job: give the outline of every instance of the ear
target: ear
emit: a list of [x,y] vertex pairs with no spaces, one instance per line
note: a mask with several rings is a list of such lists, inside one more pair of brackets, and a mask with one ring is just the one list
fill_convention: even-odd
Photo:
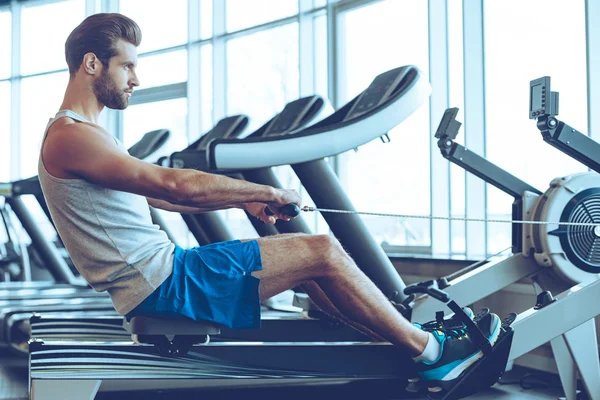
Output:
[[83,58],[82,67],[85,71],[87,74],[94,75],[100,72],[101,64],[100,60],[98,59],[94,53],[86,53]]

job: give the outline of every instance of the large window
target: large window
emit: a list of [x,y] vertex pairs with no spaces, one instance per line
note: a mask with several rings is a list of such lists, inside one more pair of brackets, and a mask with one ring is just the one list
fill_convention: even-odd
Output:
[[[553,177],[584,171],[585,167],[544,142],[534,121],[528,119],[529,99],[529,81],[544,76],[551,76],[553,89],[560,91],[560,118],[585,133],[587,124],[586,54],[585,13],[584,1],[534,0],[524,2],[516,0],[493,1],[487,0],[484,5],[486,87],[486,155],[488,159],[541,191],[545,191]],[[488,187],[488,218],[510,218],[512,198],[495,188]],[[488,253],[498,251],[510,245],[510,224],[490,224],[488,228]],[[541,41],[542,47],[531,45]],[[505,29],[509,20],[511,29]]]
[[11,146],[11,142],[10,127],[11,129],[10,116],[11,105],[10,96],[10,91],[11,87],[10,82],[0,82],[0,163],[0,182],[6,182],[10,180]]
[[[462,0],[191,0],[117,0],[37,0],[12,2],[0,8],[0,181],[36,175],[42,135],[49,119],[59,110],[68,80],[63,46],[69,33],[91,13],[120,12],[136,21],[142,30],[138,72],[141,84],[127,111],[104,110],[99,121],[130,146],[149,130],[169,128],[173,138],[157,157],[181,149],[212,128],[219,119],[235,114],[245,114],[251,119],[245,134],[252,132],[278,113],[287,103],[305,95],[319,94],[339,108],[363,90],[378,74],[403,65],[416,65],[428,80],[430,74],[435,77],[432,98],[436,114],[443,102],[460,109],[457,119],[465,124],[455,141],[477,150],[482,156],[543,191],[552,178],[587,169],[543,141],[534,121],[527,119],[529,80],[551,75],[553,89],[560,91],[560,119],[586,133],[589,103],[594,106],[595,97],[587,94],[586,62],[596,60],[596,46],[586,47],[586,23],[593,36],[597,15],[586,15],[585,5],[592,0],[483,0],[483,16],[476,4]],[[490,223],[476,234],[460,219],[475,212],[478,217],[511,219],[511,197],[494,188],[472,181],[463,169],[451,163],[447,174],[438,177],[430,167],[441,162],[432,131],[443,115],[431,115],[428,101],[420,109],[389,132],[390,144],[376,140],[329,160],[357,210],[423,216],[442,210],[458,220],[443,226],[450,229],[432,238],[430,219],[362,217],[373,236],[386,250],[408,252],[442,248],[459,257],[475,247],[492,254],[511,245],[510,224]],[[222,211],[232,232],[239,237],[255,236],[255,232],[241,210]],[[283,186],[300,190],[305,205],[313,203],[288,165],[274,169]],[[329,231],[320,213],[303,214],[313,232]],[[430,68],[429,56],[446,44],[447,70],[438,63]],[[192,243],[179,217],[169,215],[181,243]],[[446,4],[447,26],[430,26],[430,21],[440,21],[438,3]],[[463,30],[478,29],[483,25],[483,34],[463,36]],[[467,110],[465,104],[481,104],[481,111]],[[440,184],[431,195],[432,176]],[[465,65],[475,73],[465,76]],[[19,34],[19,43],[15,43],[14,31]],[[483,42],[483,57],[477,57]],[[473,207],[472,198],[482,200]]]
[[[349,195],[357,210],[374,212],[430,215],[430,158],[429,145],[430,141],[428,104],[424,104],[420,109],[400,125],[389,132],[391,142],[384,145],[378,139],[359,148],[357,152],[347,152],[342,159],[346,161],[343,182]],[[428,77],[428,57],[427,2],[387,0],[342,13],[340,22],[341,60],[342,71],[339,85],[340,97],[339,106],[344,104],[366,88],[377,75],[390,69],[409,64],[416,66]],[[365,216],[364,220],[377,242],[392,245],[430,245],[429,222],[425,220],[407,220]]]
[[139,26],[142,32],[142,42],[138,49],[140,53],[166,48],[186,43],[188,36],[187,5],[187,0],[170,0],[167,5],[164,1],[158,0],[120,0],[120,12],[125,15],[133,19]]
[[227,110],[229,114],[243,113],[251,117],[249,131],[256,129],[280,111],[286,103],[299,98],[299,78],[298,25],[294,23],[288,25],[231,40],[227,44]]
[[9,77],[11,73],[11,39],[12,38],[11,31],[11,12],[1,11],[0,9],[0,79],[3,79]]
[[21,15],[21,74],[26,75],[66,68],[64,44],[69,34],[85,17],[85,0],[65,0],[36,6],[34,1],[31,6],[24,5]]
[[313,20],[314,33],[313,37],[314,55],[314,91],[328,101],[329,98],[328,94],[328,85],[327,50],[328,52],[326,36],[327,38],[327,19],[325,15],[317,17]]
[[[206,45],[201,48],[200,54],[201,60],[200,94],[201,114],[201,124],[200,128],[202,134],[213,128],[213,78],[212,63],[213,59],[212,54],[212,45]],[[191,141],[195,140],[201,134],[196,132],[190,132],[190,136]]]
[[69,77],[68,72],[64,72],[42,75],[24,79],[21,82],[20,154],[20,177],[25,178],[37,175],[37,164],[43,136],[46,126],[50,118],[53,118],[60,108]]
[[206,39],[212,37],[213,25],[213,0],[200,0],[200,36],[201,39]]
[[[187,146],[187,98],[176,99],[129,106],[123,114],[123,142],[128,149],[130,147],[142,138],[144,134],[157,129],[169,129],[170,133],[169,142],[161,149],[160,153],[169,154],[176,151],[181,150]],[[158,152],[156,158],[158,158]]]
[[139,58],[138,63],[137,74],[140,81],[140,85],[139,89],[145,89],[175,83],[185,82],[188,78],[187,50],[178,50]]
[[268,22],[274,20],[291,16],[298,13],[298,0],[254,0],[250,1],[246,0],[226,0],[227,31],[235,31]]

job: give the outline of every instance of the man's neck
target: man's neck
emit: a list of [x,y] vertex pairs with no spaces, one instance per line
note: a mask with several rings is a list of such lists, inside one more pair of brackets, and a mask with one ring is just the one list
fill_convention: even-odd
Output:
[[97,124],[99,116],[104,107],[104,104],[99,103],[90,86],[84,82],[76,78],[70,81],[65,92],[64,100],[60,108],[62,110],[70,110],[78,114],[94,124]]

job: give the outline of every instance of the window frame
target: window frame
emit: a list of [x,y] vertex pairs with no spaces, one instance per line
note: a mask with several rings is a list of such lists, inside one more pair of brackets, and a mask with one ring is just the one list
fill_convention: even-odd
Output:
[[[225,45],[229,39],[250,34],[293,22],[299,22],[299,92],[302,97],[315,92],[315,70],[324,66],[316,64],[314,53],[315,40],[327,40],[327,60],[326,67],[329,100],[334,107],[339,107],[342,76],[340,45],[344,38],[339,36],[341,20],[340,15],[347,11],[386,0],[327,0],[325,4],[315,8],[313,0],[298,0],[299,14],[233,32],[226,32],[226,8],[223,0],[213,0],[212,35],[208,38],[200,38],[200,9],[198,0],[188,0],[188,42],[182,45],[146,53],[140,56],[186,48],[188,52],[188,81],[138,91],[132,101],[132,105],[187,96],[190,110],[200,109],[201,102],[212,101],[212,118],[213,122],[225,116],[227,100],[226,54]],[[450,215],[449,199],[453,189],[447,164],[439,155],[433,134],[444,108],[449,106],[448,47],[447,9],[449,0],[428,0],[429,12],[429,30],[430,78],[437,89],[430,100],[430,168],[437,174],[430,179],[431,215],[445,217]],[[463,1],[464,93],[464,135],[470,149],[485,157],[485,89],[483,78],[485,71],[483,48],[484,0]],[[483,223],[466,223],[466,252],[453,253],[451,223],[444,221],[431,221],[431,246],[427,248],[387,248],[388,254],[422,253],[428,256],[476,258],[487,254],[487,229]],[[600,106],[600,76],[591,73],[600,70],[600,4],[591,0],[584,0],[586,12],[586,38],[588,109],[588,131],[595,140],[600,139]],[[10,10],[12,21],[11,34],[11,74],[9,78],[11,98],[10,121],[11,154],[20,154],[21,83],[20,44],[21,8],[55,3],[63,0],[35,0],[27,1],[11,0],[9,4],[0,6],[1,10]],[[467,172],[464,186],[466,218],[484,218],[487,213],[487,185]],[[203,64],[200,48],[206,44],[212,44],[212,99],[202,99],[200,72]],[[119,12],[119,0],[85,0],[87,16],[97,12]],[[121,113],[108,109],[101,117],[101,123],[119,137],[123,137]],[[326,38],[314,38],[314,17],[326,15],[327,27]],[[188,137],[202,125],[200,113],[188,112]],[[11,157],[10,178],[15,179],[20,176],[20,157]],[[331,162],[337,174],[343,174],[345,166],[341,157],[334,157]],[[60,70],[44,71],[27,77],[65,71],[66,67]]]

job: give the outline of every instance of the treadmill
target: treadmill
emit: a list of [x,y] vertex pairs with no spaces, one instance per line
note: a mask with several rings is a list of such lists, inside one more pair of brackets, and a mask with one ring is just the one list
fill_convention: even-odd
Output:
[[[215,324],[198,321],[135,317],[123,324],[139,341],[147,344],[82,342],[78,343],[33,339],[30,345],[30,386],[32,399],[49,398],[50,393],[68,390],[74,396],[92,398],[100,391],[190,389],[236,387],[271,387],[284,385],[345,384],[367,381],[378,383],[404,381],[413,364],[409,357],[389,357],[398,352],[388,343],[354,342],[263,342],[220,341],[218,334],[223,329]],[[347,151],[385,134],[400,123],[427,101],[431,87],[417,67],[406,66],[381,74],[358,96],[332,115],[311,127],[288,135],[238,140],[216,139],[209,144],[208,160],[212,171],[228,172],[293,163],[309,164],[317,160]],[[263,156],[251,159],[253,165],[241,165],[249,159],[243,154],[258,154],[268,152],[270,163]],[[370,251],[371,261],[378,260],[376,252]],[[203,344],[191,346],[203,337]],[[213,335],[211,342],[205,339],[206,335]]]

